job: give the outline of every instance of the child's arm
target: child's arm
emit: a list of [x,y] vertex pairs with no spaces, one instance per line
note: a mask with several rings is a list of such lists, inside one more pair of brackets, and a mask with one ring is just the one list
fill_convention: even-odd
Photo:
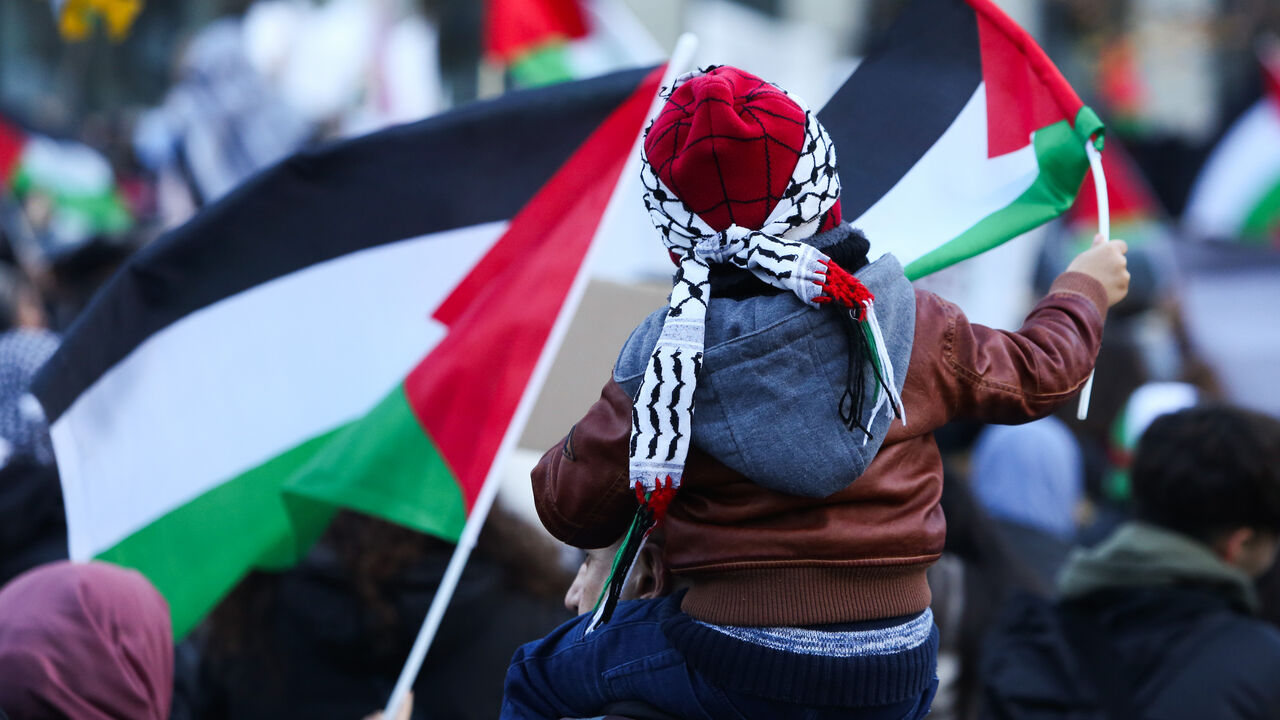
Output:
[[562,442],[546,452],[531,474],[536,509],[544,525],[553,536],[566,543],[583,548],[607,547],[623,534],[635,513],[637,502],[629,487],[628,454],[631,429],[632,400],[616,382],[610,380],[605,386],[600,397]]
[[937,307],[918,307],[932,317],[946,319],[935,323],[939,356],[937,385],[949,411],[948,417],[964,417],[988,422],[1015,423],[1042,417],[1079,391],[1092,369],[1098,352],[1106,310],[1125,296],[1129,277],[1125,265],[1123,240],[1110,243],[1095,241],[1094,246],[1077,257],[1063,274],[1056,279],[1047,295],[1034,307],[1017,333],[1002,331],[970,323],[957,307],[932,295],[918,296],[918,302]]

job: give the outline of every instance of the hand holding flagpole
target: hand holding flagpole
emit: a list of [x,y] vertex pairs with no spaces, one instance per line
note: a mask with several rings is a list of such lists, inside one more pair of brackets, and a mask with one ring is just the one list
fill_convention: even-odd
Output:
[[[1102,166],[1100,153],[1094,146],[1092,138],[1085,140],[1085,149],[1090,165],[1096,191],[1099,234],[1105,243],[1110,240],[1109,205],[1105,175]],[[1089,376],[1081,392],[1077,415],[1077,419],[1081,421],[1087,420],[1095,371],[1091,371]]]

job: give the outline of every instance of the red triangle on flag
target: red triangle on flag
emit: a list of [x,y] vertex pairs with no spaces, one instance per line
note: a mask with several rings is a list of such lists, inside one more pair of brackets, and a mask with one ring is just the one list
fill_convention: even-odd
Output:
[[663,70],[658,67],[599,127],[516,216],[503,236],[439,307],[434,317],[450,328],[448,334],[406,378],[404,388],[414,413],[445,459],[462,490],[469,511],[477,497],[569,293],[648,112]]
[[1033,132],[1063,120],[1073,123],[1084,104],[1047,55],[1031,37],[989,0],[967,0],[977,17],[983,79],[985,83],[988,130],[988,157],[995,157],[1021,149],[1030,143]]
[[[1109,211],[1112,223],[1126,222],[1148,219],[1153,220],[1164,215],[1163,209],[1137,165],[1120,144],[1113,139],[1108,139],[1106,151],[1100,154],[1107,187]],[[1097,198],[1092,173],[1085,175],[1084,182],[1075,202],[1067,216],[1071,223],[1084,222],[1096,226],[1098,218]]]
[[23,149],[26,143],[26,135],[17,127],[0,118],[0,189],[6,188],[10,183],[10,179],[21,157]]
[[551,40],[579,38],[587,35],[588,29],[578,0],[486,0],[485,43],[487,53],[505,62]]
[[1264,82],[1267,96],[1271,99],[1273,106],[1280,110],[1280,40],[1270,37],[1260,45],[1258,51],[1259,59],[1262,66]]

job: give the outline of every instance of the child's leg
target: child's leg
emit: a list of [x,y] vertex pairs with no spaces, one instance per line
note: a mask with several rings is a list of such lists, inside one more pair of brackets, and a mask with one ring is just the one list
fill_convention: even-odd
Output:
[[660,622],[678,609],[679,596],[620,603],[610,621],[589,635],[583,635],[591,615],[584,615],[556,629],[546,637],[517,649],[507,673],[502,719],[587,718],[603,714],[610,705],[624,701],[645,703],[663,712],[691,720],[710,716],[701,700],[708,689],[688,672],[679,653],[672,648],[661,631]]

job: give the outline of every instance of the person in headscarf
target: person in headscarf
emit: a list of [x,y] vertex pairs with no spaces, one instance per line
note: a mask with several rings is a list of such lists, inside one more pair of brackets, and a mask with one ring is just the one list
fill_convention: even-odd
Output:
[[12,719],[61,717],[76,720],[166,720],[169,716],[173,682],[173,644],[168,605],[158,591],[138,572],[99,562],[80,564],[64,561],[43,565],[20,576],[0,590],[0,709]]
[[1081,453],[1078,443],[1064,423],[1055,417],[1048,417],[1020,426],[990,426],[980,435],[974,451],[971,478],[974,493],[983,507],[993,518],[1000,534],[1014,554],[1036,573],[1045,587],[1051,587],[1057,572],[1065,561],[1076,537],[1076,511],[1083,499],[1083,475]]

